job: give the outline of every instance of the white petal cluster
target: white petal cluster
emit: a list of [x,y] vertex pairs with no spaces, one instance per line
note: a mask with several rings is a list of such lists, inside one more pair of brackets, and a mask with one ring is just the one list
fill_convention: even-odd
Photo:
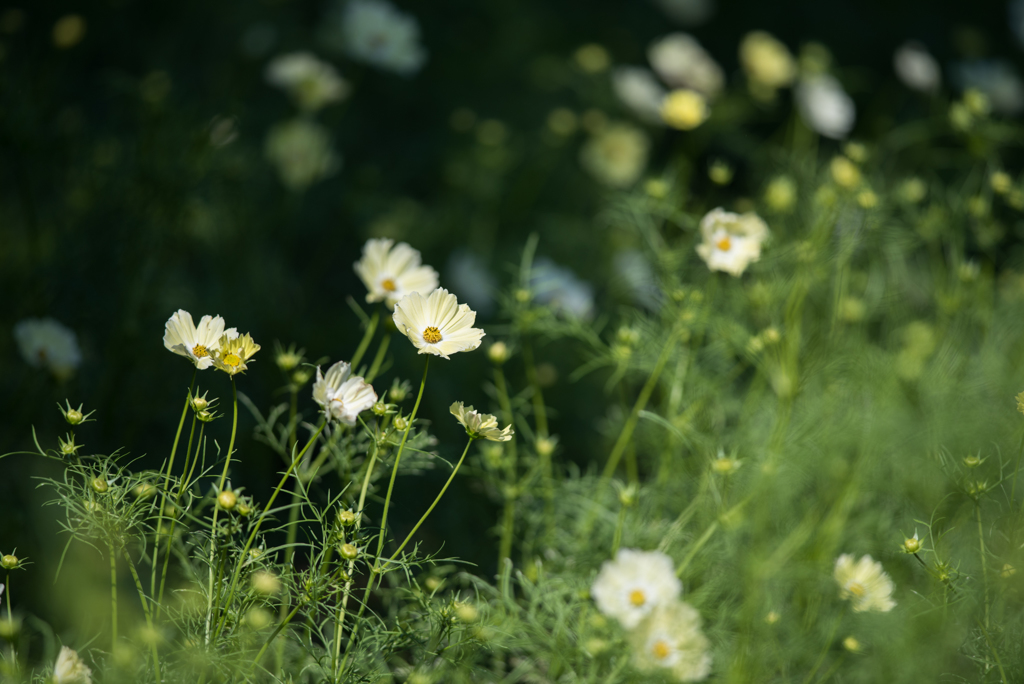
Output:
[[24,319],[14,326],[14,336],[23,358],[32,367],[48,369],[57,379],[65,379],[71,376],[81,363],[81,352],[74,331],[52,318],[34,319]]
[[62,646],[55,665],[53,676],[55,684],[91,684],[91,669],[85,665],[76,651],[66,646]]
[[269,83],[286,91],[303,111],[316,111],[329,104],[343,100],[349,93],[349,85],[340,76],[332,65],[319,59],[309,52],[300,51],[277,56],[267,65],[265,76]]
[[342,15],[341,36],[345,50],[354,58],[380,68],[406,76],[412,76],[421,69],[426,60],[426,53],[420,42],[420,29],[416,18],[400,11],[385,0],[348,0]]
[[667,35],[651,43],[647,51],[648,60],[654,70],[663,81],[672,88],[684,88],[694,90],[709,98],[714,98],[722,91],[725,81],[724,72],[718,64],[693,36],[682,32],[675,32]]
[[798,110],[803,121],[812,129],[821,135],[834,139],[841,139],[846,137],[852,129],[856,119],[856,112],[854,102],[835,78],[827,74],[819,74],[801,80],[796,87],[795,94]]
[[450,408],[450,412],[466,430],[467,434],[476,439],[482,438],[487,440],[500,442],[509,441],[514,433],[511,424],[502,429],[498,427],[497,419],[494,415],[480,413],[471,406],[466,407],[462,402],[454,402]]
[[700,226],[703,242],[695,249],[711,271],[724,271],[738,278],[751,262],[756,262],[760,257],[762,245],[769,235],[768,227],[762,219],[755,214],[751,213],[740,215],[717,208],[709,212],[702,220]]
[[300,191],[335,172],[341,166],[341,160],[332,149],[332,140],[329,131],[321,125],[303,118],[299,118],[275,125],[268,134],[264,150],[266,158],[273,163],[283,184],[291,190]]
[[567,317],[587,320],[592,317],[594,309],[594,294],[592,285],[580,279],[568,268],[557,264],[544,257],[537,259],[532,270],[529,283],[535,301],[548,306],[557,314]]
[[894,54],[893,63],[896,74],[907,87],[927,94],[936,91],[941,84],[941,71],[938,63],[935,59],[922,45],[912,42],[908,42],[899,47]]
[[621,66],[612,70],[612,86],[617,97],[643,121],[649,124],[662,124],[661,112],[662,102],[667,94],[666,90],[649,69],[643,67],[627,66]]
[[438,287],[438,274],[433,268],[421,264],[421,253],[405,243],[396,244],[390,239],[381,238],[369,240],[364,246],[362,259],[354,264],[354,269],[368,290],[366,302],[375,302],[384,301],[389,309],[394,309],[396,303],[410,293],[416,292],[427,295]]
[[395,304],[393,319],[398,329],[406,335],[421,354],[432,354],[447,359],[454,353],[474,350],[480,346],[484,331],[473,327],[476,315],[467,304],[459,304],[456,297],[444,289],[438,288],[425,297],[418,292],[412,292]]
[[191,360],[198,369],[206,369],[213,365],[222,343],[237,338],[238,334],[235,328],[226,329],[223,317],[206,315],[202,318],[197,326],[193,321],[192,314],[180,308],[165,324],[164,344],[167,349]]
[[352,376],[350,363],[337,362],[328,369],[326,376],[322,374],[319,366],[313,389],[313,399],[322,407],[326,417],[350,426],[355,425],[358,414],[372,407],[378,398],[372,387],[361,376]]
[[637,127],[623,123],[616,123],[608,126],[591,137],[580,149],[580,162],[584,169],[602,184],[617,188],[625,188],[633,185],[645,169],[647,165],[650,142],[646,134]]
[[701,617],[696,609],[683,601],[675,601],[664,605],[657,606],[651,613],[630,635],[634,662],[640,670],[654,671],[666,669],[677,679],[684,682],[701,681],[708,676],[711,666],[711,657],[708,640],[701,630]]
[[880,612],[889,612],[895,605],[892,596],[894,584],[879,562],[874,561],[869,555],[865,555],[857,562],[851,554],[843,554],[835,561],[834,576],[840,588],[840,597],[845,600],[850,600],[855,612],[875,611]]
[[657,607],[671,604],[677,600],[682,590],[681,582],[676,576],[672,560],[665,554],[655,551],[649,552],[631,549],[620,549],[613,560],[604,563],[591,589],[591,594],[601,612],[616,619],[627,629],[634,628]]

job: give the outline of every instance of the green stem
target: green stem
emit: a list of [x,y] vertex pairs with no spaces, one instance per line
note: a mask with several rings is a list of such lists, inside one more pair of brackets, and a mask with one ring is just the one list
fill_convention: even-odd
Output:
[[10,571],[8,572],[5,579],[6,600],[7,606],[8,618],[8,622],[13,623],[11,603]]
[[147,625],[151,633],[149,640],[153,660],[156,682],[161,682],[160,665],[154,625],[152,615],[142,585],[140,578],[133,562],[126,549],[122,549],[122,553],[125,558],[136,586],[139,595]]
[[356,372],[358,365],[366,351],[378,325],[380,316],[379,308],[377,309],[367,326],[367,328],[357,349],[350,362],[351,367],[353,372]]
[[[208,593],[209,597],[205,633],[205,642],[208,646],[210,642],[210,629],[213,615],[214,593],[214,567],[216,563],[217,529],[217,521],[220,506],[215,499],[211,527],[211,545]],[[233,408],[232,430],[223,470],[218,483],[217,492],[223,491],[224,486],[229,468],[237,430],[237,420],[238,412],[237,391],[234,376],[231,375]]]
[[719,522],[715,521],[707,528],[701,537],[694,545],[679,566],[676,571],[677,576],[681,577],[684,572],[690,563],[699,551],[707,542],[717,529]]
[[[155,609],[157,621],[159,619],[162,608],[162,600],[164,593],[173,539],[177,518],[171,520],[171,525],[168,534],[167,546],[162,570],[158,596]],[[188,444],[186,451],[186,458],[183,468],[183,480],[180,484],[173,504],[176,510],[182,494],[187,485],[189,474],[189,466],[195,426],[197,421],[194,414]],[[202,440],[203,429],[201,426],[200,443]],[[165,481],[165,490],[168,485]],[[198,448],[196,457],[198,459]]]
[[278,624],[274,631],[266,641],[258,653],[253,662],[254,665],[258,665],[261,658],[269,646],[279,634],[291,621],[297,613],[301,606],[301,604],[295,606],[293,610]]
[[615,556],[620,546],[626,511],[626,506],[622,505],[620,508],[615,531],[614,534],[611,555]]
[[117,584],[116,561],[116,557],[113,545],[108,545],[110,558],[111,582],[112,642],[112,652],[117,643]]
[[821,653],[815,665],[802,684],[810,684],[816,674],[824,661],[831,646],[834,640],[839,627],[845,614],[845,607],[842,613],[838,616],[833,625],[833,627]]
[[[505,499],[502,530],[498,558],[498,567],[502,564],[503,560],[510,557],[514,530],[514,524],[517,496],[515,491],[517,475],[517,456],[516,439],[514,435],[505,445],[506,453],[506,479],[504,495]],[[494,372],[495,384],[499,405],[503,414],[504,422],[514,424],[514,416],[504,374],[500,367],[495,367]]]
[[982,574],[984,597],[984,618],[986,631],[989,627],[989,612],[990,608],[986,553],[983,528],[981,516],[981,504],[979,500],[976,503],[976,516],[978,529]]

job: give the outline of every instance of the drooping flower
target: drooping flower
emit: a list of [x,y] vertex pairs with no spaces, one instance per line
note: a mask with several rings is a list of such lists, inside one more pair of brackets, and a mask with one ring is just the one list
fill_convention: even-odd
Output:
[[213,362],[216,368],[232,375],[243,372],[247,369],[247,362],[261,347],[252,340],[250,334],[246,334],[232,338],[227,335],[222,336],[220,343],[220,350],[214,357]]
[[856,112],[854,102],[835,78],[827,74],[820,74],[802,80],[796,87],[795,95],[798,110],[804,122],[813,130],[826,137],[834,139],[842,139],[851,131],[856,119]]
[[677,32],[665,36],[651,43],[647,51],[648,59],[653,69],[666,84],[673,88],[684,88],[694,90],[709,98],[715,98],[723,88],[725,80],[724,73],[718,64],[693,36],[682,32]]
[[580,162],[584,169],[599,182],[612,187],[625,188],[634,184],[646,167],[650,143],[646,134],[637,127],[622,122],[609,125],[593,135],[580,149]]
[[282,184],[291,190],[302,191],[312,184],[329,176],[341,166],[341,159],[333,150],[331,136],[326,128],[314,122],[301,118],[276,124],[268,134],[265,144],[265,155],[275,166]]
[[511,424],[502,429],[498,427],[497,419],[494,415],[480,413],[471,406],[466,407],[462,402],[454,402],[450,408],[450,412],[466,430],[467,434],[474,439],[484,439],[499,442],[509,441],[514,433]]
[[355,425],[358,414],[371,408],[378,399],[372,387],[362,377],[351,375],[351,365],[340,360],[328,369],[325,377],[317,367],[316,381],[313,386],[313,398],[323,409],[327,417],[350,426]]
[[329,28],[325,38],[329,43],[344,50],[352,57],[376,67],[405,76],[412,76],[422,68],[427,56],[421,44],[419,23],[415,17],[400,11],[385,0],[349,0],[341,11],[328,19]]
[[768,227],[762,219],[755,214],[751,213],[740,215],[717,208],[707,214],[702,220],[700,226],[703,242],[695,249],[711,271],[723,271],[737,277],[741,275],[749,264],[759,259],[762,245],[769,235]]
[[329,104],[340,101],[347,97],[350,89],[348,84],[340,76],[332,65],[319,59],[309,52],[301,51],[277,56],[267,65],[265,76],[269,83],[286,91],[303,111],[316,111]]
[[834,576],[840,588],[840,597],[845,600],[850,600],[855,612],[875,611],[880,612],[888,612],[896,605],[892,598],[894,587],[892,580],[884,570],[881,564],[875,561],[867,554],[857,562],[851,554],[843,554],[837,559],[834,570]]
[[76,651],[66,646],[62,646],[55,665],[53,676],[55,684],[91,684],[91,669],[85,665]]
[[364,246],[362,259],[354,264],[354,269],[368,290],[366,302],[375,302],[384,301],[388,308],[392,310],[399,300],[413,292],[428,294],[438,287],[438,274],[432,267],[421,265],[421,253],[404,242],[395,245],[394,240],[383,238],[369,239]]
[[81,352],[74,331],[52,318],[36,319],[32,318],[21,321],[14,326],[14,336],[22,356],[30,366],[38,368],[45,367],[58,379],[65,379],[71,376],[81,363]]
[[650,70],[642,67],[623,66],[614,68],[611,75],[613,89],[618,98],[643,121],[650,124],[663,124],[661,116],[661,106],[666,94],[665,89]]
[[893,63],[897,75],[906,86],[917,91],[928,93],[936,91],[941,84],[941,71],[939,65],[933,56],[920,43],[908,42],[900,46],[894,54]]
[[421,354],[433,354],[449,360],[451,354],[478,348],[485,333],[482,329],[472,328],[477,314],[466,304],[459,304],[456,297],[444,289],[438,288],[425,297],[418,292],[412,292],[395,304],[393,318],[397,328],[405,334]]
[[228,341],[237,338],[238,334],[235,328],[226,329],[223,317],[206,315],[200,321],[198,327],[194,323],[191,314],[180,308],[165,324],[164,345],[168,350],[190,359],[198,369],[206,369],[213,365],[216,354],[220,351],[222,340]]
[[740,44],[739,55],[742,66],[747,75],[752,94],[759,99],[770,100],[779,88],[787,87],[793,83],[797,74],[796,61],[785,45],[765,31],[754,31],[747,34]]
[[627,629],[634,628],[657,607],[676,602],[682,590],[681,581],[676,577],[672,560],[666,555],[657,551],[648,552],[632,549],[620,549],[613,561],[605,561],[591,589],[591,593],[601,613],[616,618]]
[[639,669],[650,671],[666,669],[677,679],[684,682],[701,681],[710,673],[711,657],[708,640],[701,630],[701,617],[696,609],[683,601],[673,601],[654,608],[650,615],[630,634],[630,641],[633,648],[633,660]]

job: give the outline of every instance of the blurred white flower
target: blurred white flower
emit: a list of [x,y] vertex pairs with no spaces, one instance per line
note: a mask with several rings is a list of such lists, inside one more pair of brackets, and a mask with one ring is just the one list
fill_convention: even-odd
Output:
[[81,363],[81,354],[76,335],[72,330],[52,318],[36,319],[32,318],[21,321],[14,326],[14,336],[23,357],[30,366],[38,368],[45,367],[58,379],[65,379],[71,376]]
[[319,59],[309,52],[295,52],[277,56],[267,65],[265,76],[269,83],[286,91],[302,111],[316,111],[329,104],[343,100],[349,93],[349,86],[340,76],[332,65]]
[[325,377],[318,366],[316,380],[313,386],[313,398],[322,408],[326,417],[343,423],[349,426],[355,425],[359,413],[369,409],[377,402],[377,396],[372,387],[361,376],[352,376],[350,364],[340,361],[331,366]]
[[1002,60],[977,60],[961,62],[953,66],[952,78],[961,89],[975,89],[986,95],[994,112],[1007,116],[1015,116],[1024,111],[1024,85],[1011,64]]
[[300,118],[277,124],[269,131],[265,146],[265,155],[276,167],[281,182],[291,190],[301,191],[316,182],[332,174],[340,167],[341,161],[331,148],[331,137],[327,129],[316,123]]
[[687,33],[677,32],[665,36],[651,43],[647,51],[648,59],[653,69],[666,84],[673,88],[685,88],[697,91],[709,98],[714,98],[723,90],[725,78],[722,69],[696,39]]
[[592,136],[580,149],[580,162],[584,169],[600,182],[611,187],[623,188],[631,186],[636,181],[646,168],[650,143],[646,134],[637,127],[623,123],[616,123],[607,126]]
[[922,92],[928,93],[936,91],[941,86],[941,71],[939,65],[933,56],[921,44],[914,42],[907,42],[900,46],[894,54],[894,68],[899,78],[907,87]]
[[494,294],[499,288],[492,271],[482,259],[474,253],[464,249],[458,249],[450,256],[445,269],[446,281],[451,287],[451,291],[467,303],[480,314],[486,317],[494,310]]
[[594,314],[593,287],[588,283],[579,279],[570,269],[557,265],[548,259],[543,257],[536,260],[531,271],[530,287],[537,302],[551,307],[554,312],[581,319],[588,319]]
[[192,361],[197,369],[208,369],[214,362],[214,358],[220,350],[223,342],[237,338],[238,334],[235,328],[225,329],[225,320],[219,316],[204,315],[197,327],[194,323],[191,314],[180,308],[166,322],[163,340],[165,348]]
[[397,328],[406,335],[421,354],[432,354],[447,359],[454,353],[478,349],[485,333],[482,329],[472,328],[476,315],[467,304],[459,304],[456,297],[444,289],[438,288],[425,297],[414,291],[395,304],[393,319]]
[[426,60],[426,53],[420,42],[420,28],[416,18],[397,9],[387,0],[349,0],[341,10],[327,20],[329,25],[325,36],[326,40],[345,51],[352,57],[376,67],[406,76],[412,76],[421,69]]
[[682,590],[682,584],[676,576],[672,559],[657,550],[648,552],[632,549],[620,549],[613,561],[605,561],[591,588],[591,594],[599,610],[604,614],[617,619],[627,629],[634,628],[657,607],[676,602]]
[[672,19],[684,25],[693,26],[705,23],[712,15],[715,9],[715,0],[653,0],[657,5]]
[[81,659],[76,651],[66,646],[62,646],[54,668],[53,679],[56,684],[91,684],[91,671]]
[[701,630],[701,619],[697,610],[683,601],[675,601],[656,607],[651,613],[629,636],[633,651],[633,658],[638,668],[649,671],[668,669],[676,679],[684,682],[701,681],[709,675],[711,664],[710,643]]
[[724,271],[736,277],[740,276],[750,263],[756,262],[760,257],[762,243],[769,237],[768,228],[764,221],[754,213],[740,215],[717,208],[709,212],[702,220],[700,226],[703,242],[695,249],[711,271]]
[[662,291],[658,284],[654,270],[648,258],[639,250],[624,250],[616,253],[613,259],[613,267],[616,277],[616,284],[624,290],[634,302],[652,309],[656,308],[662,296]]
[[465,429],[468,435],[474,439],[482,438],[491,441],[502,442],[510,440],[514,433],[511,424],[502,429],[498,427],[497,418],[493,415],[480,413],[471,406],[466,407],[462,402],[455,402],[450,407],[450,412]]
[[796,88],[795,94],[798,110],[801,117],[808,126],[823,136],[834,139],[842,139],[849,133],[855,123],[856,115],[855,106],[853,101],[835,78],[827,74],[821,74],[800,80]]
[[651,71],[642,67],[622,66],[614,68],[611,74],[613,89],[618,98],[642,120],[646,123],[653,124],[663,124],[661,116],[661,106],[667,92]]
[[362,280],[368,291],[366,301],[370,303],[384,301],[388,309],[394,309],[396,302],[412,292],[417,292],[427,295],[438,287],[438,274],[432,267],[421,265],[421,253],[404,242],[396,245],[392,239],[377,238],[368,240],[364,245],[362,258],[354,264],[354,270]]
[[896,605],[891,596],[894,590],[893,582],[885,572],[881,564],[875,561],[868,555],[863,556],[859,561],[855,561],[853,555],[843,554],[837,559],[834,570],[834,577],[840,587],[840,598],[851,601],[855,612],[873,611],[880,612],[888,612]]

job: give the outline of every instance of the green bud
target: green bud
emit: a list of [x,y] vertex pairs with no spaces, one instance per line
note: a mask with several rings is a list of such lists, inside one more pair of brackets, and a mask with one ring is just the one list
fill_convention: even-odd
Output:
[[352,527],[356,522],[357,518],[355,514],[352,510],[343,510],[338,513],[337,518],[339,524],[345,527]]
[[346,543],[341,546],[340,550],[340,554],[345,560],[353,561],[357,558],[359,553],[357,548],[353,544]]
[[108,492],[109,487],[108,483],[104,479],[100,477],[95,477],[91,482],[91,487],[95,492],[100,494]]
[[233,492],[229,490],[225,490],[218,495],[217,502],[220,507],[225,510],[231,510],[235,508],[237,503],[237,495]]
[[20,562],[18,558],[12,554],[8,554],[0,557],[0,567],[7,570],[12,570],[18,568]]

